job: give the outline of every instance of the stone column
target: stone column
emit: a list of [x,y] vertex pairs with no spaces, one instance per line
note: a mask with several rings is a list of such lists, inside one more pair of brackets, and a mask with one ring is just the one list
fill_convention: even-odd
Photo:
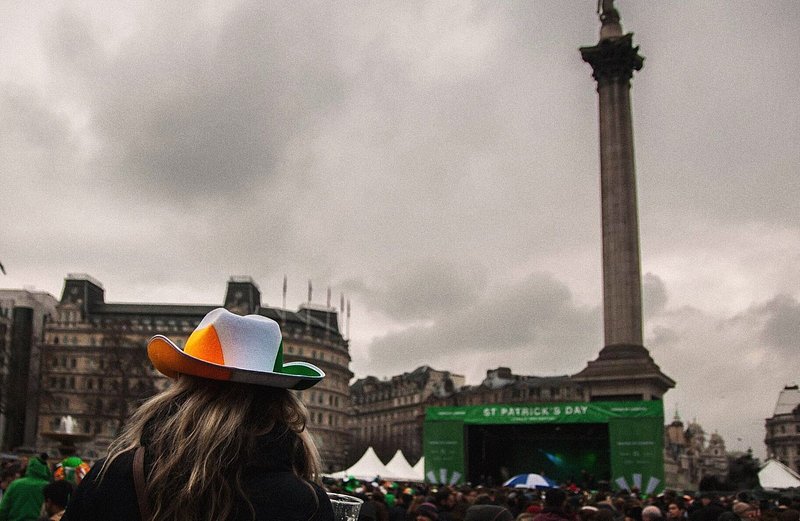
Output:
[[601,15],[602,24],[600,41],[596,46],[581,48],[582,59],[592,65],[599,98],[599,119],[601,176],[604,315],[605,345],[642,345],[642,313],[639,241],[633,135],[630,100],[630,81],[633,70],[641,70],[643,59],[632,45],[632,34],[623,35],[616,10],[609,6]]
[[630,102],[630,82],[633,71],[642,69],[643,59],[632,44],[632,34],[623,35],[618,13],[613,6],[613,0],[602,0],[600,40],[596,46],[580,48],[582,59],[592,66],[599,98],[599,119],[601,176],[604,314],[605,344],[596,360],[589,362],[584,370],[571,377],[582,386],[585,400],[657,400],[676,383],[661,372],[643,345],[640,258],[632,122]]

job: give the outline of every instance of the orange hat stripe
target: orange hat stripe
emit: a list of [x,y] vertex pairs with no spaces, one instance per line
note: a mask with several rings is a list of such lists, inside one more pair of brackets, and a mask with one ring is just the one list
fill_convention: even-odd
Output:
[[157,339],[148,345],[148,354],[155,367],[163,374],[171,378],[177,377],[178,373],[189,374],[206,378],[225,381],[230,380],[231,372],[228,368],[209,366],[201,362],[189,359],[164,341],[165,340]]
[[184,350],[185,353],[202,360],[220,365],[224,365],[224,357],[221,345],[216,331],[213,325],[207,327],[193,332],[187,340]]

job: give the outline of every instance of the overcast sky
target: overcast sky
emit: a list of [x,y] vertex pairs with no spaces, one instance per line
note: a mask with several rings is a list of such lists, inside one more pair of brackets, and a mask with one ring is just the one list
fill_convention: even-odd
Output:
[[[306,301],[307,281],[313,280],[315,302],[323,305],[330,285],[336,307],[343,292],[352,303],[351,350],[356,377],[396,375],[424,364],[466,375],[468,383],[478,384],[488,369],[503,365],[522,375],[576,374],[603,348],[597,99],[590,66],[582,62],[577,47],[597,43],[599,26],[595,1],[397,2],[125,2],[85,0],[39,3],[6,0],[0,7],[0,202],[0,258],[8,273],[0,282],[6,288],[32,286],[60,296],[66,273],[87,272],[105,284],[107,301],[221,304],[229,275],[250,275],[259,283],[266,304],[280,306],[282,279],[288,275],[290,309]],[[639,198],[646,348],[678,386],[666,394],[665,409],[723,434],[729,449],[753,448],[763,458],[764,425],[784,384],[797,383],[800,358],[800,59],[800,3],[793,0],[762,2],[636,2],[618,0],[624,30],[634,32],[646,65],[634,78],[632,92]]]

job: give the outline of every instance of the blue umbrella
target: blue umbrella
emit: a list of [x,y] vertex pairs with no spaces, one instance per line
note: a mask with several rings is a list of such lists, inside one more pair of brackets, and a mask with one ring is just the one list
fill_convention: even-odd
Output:
[[523,474],[519,474],[511,478],[504,483],[503,486],[517,488],[527,488],[531,489],[540,488],[557,488],[558,484],[554,481],[541,475],[533,473],[527,473]]

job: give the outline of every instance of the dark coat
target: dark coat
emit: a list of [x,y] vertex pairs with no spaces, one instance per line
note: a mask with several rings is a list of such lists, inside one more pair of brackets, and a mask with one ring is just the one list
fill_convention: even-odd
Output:
[[507,509],[498,505],[471,505],[466,511],[464,521],[514,521],[514,515]]
[[[255,521],[334,521],[331,504],[324,490],[316,484],[309,484],[293,473],[290,459],[293,433],[284,431],[282,435],[270,433],[258,439],[256,454],[243,471],[243,485],[256,514]],[[80,483],[68,506],[62,521],[140,521],[139,509],[133,481],[133,451],[121,455],[114,461],[99,482],[97,475],[104,461],[100,460]],[[251,519],[249,509],[241,498],[235,505],[233,521],[246,521]],[[145,461],[149,462],[150,458],[146,456]]]
[[726,511],[726,509],[718,501],[714,500],[709,504],[690,514],[690,521],[716,521],[722,513]]
[[533,518],[533,521],[572,521],[573,518],[560,509],[546,507],[542,511]]

